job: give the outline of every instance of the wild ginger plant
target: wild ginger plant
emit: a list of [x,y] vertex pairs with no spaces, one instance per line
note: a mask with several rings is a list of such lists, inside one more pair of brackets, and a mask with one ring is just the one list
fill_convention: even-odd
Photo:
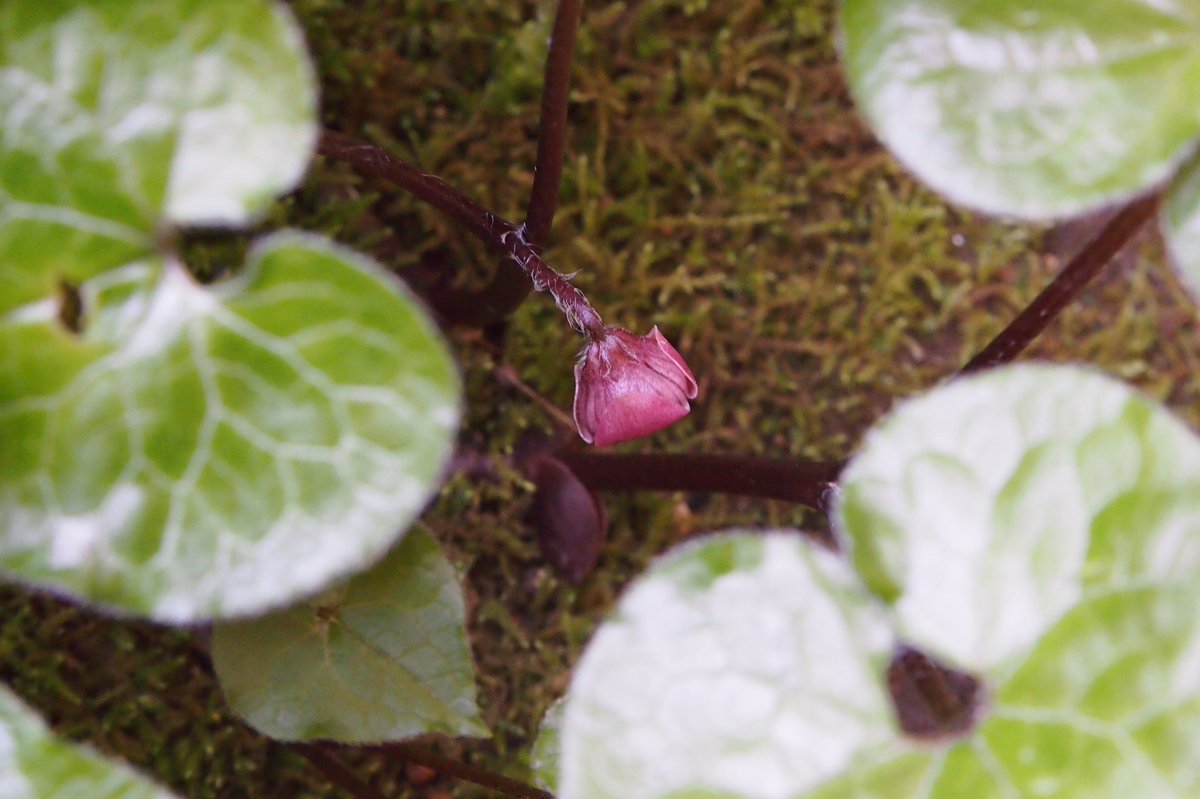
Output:
[[[847,464],[728,452],[591,453],[555,437],[518,459],[537,484],[534,513],[548,561],[574,583],[586,582],[606,530],[600,490],[678,490],[737,493],[799,502],[829,515],[834,530],[822,549],[790,531],[726,531],[666,554],[635,582],[591,640],[536,750],[542,789],[402,742],[421,735],[484,736],[457,572],[416,518],[441,484],[464,396],[444,335],[419,300],[370,259],[312,234],[272,233],[254,246],[229,280],[196,281],[179,242],[197,228],[245,227],[261,219],[272,197],[295,186],[313,149],[414,194],[499,253],[503,264],[483,290],[427,295],[436,315],[501,324],[532,288],[547,291],[586,344],[575,366],[574,420],[581,440],[601,447],[654,434],[687,414],[702,382],[656,326],[643,338],[607,325],[577,287],[543,260],[562,175],[569,70],[582,3],[559,1],[548,53],[536,168],[525,221],[516,225],[386,150],[316,126],[316,87],[297,25],[283,6],[266,1],[10,3],[0,10],[0,209],[0,567],[15,580],[117,612],[174,624],[211,625],[211,663],[232,709],[361,798],[377,794],[335,746],[358,743],[515,796],[564,797],[1183,796],[1199,788],[1195,601],[1199,447],[1195,434],[1156,403],[1087,368],[1007,365],[1160,207],[1154,190],[1191,154],[1200,126],[1192,107],[1196,9],[1116,4],[844,0],[840,36],[852,89],[883,140],[932,187],[987,212],[1038,218],[1131,200],[1014,321],[962,369],[973,374],[901,403],[872,430]],[[54,740],[29,709],[3,693],[0,773],[17,796],[53,795],[64,778],[123,796],[164,795],[126,770]],[[1179,262],[1194,260],[1194,166],[1186,164],[1165,190],[1165,231]]]

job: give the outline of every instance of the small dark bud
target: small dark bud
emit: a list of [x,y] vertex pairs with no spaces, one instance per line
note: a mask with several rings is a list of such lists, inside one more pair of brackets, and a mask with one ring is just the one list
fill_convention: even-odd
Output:
[[556,572],[573,585],[580,585],[594,567],[606,536],[607,521],[603,503],[589,491],[572,471],[560,461],[546,455],[527,462],[527,473],[536,486],[531,515],[543,556]]
[[969,674],[946,667],[918,650],[902,645],[893,657],[887,672],[887,683],[901,730],[911,737],[928,740],[962,737],[974,729],[983,701],[983,694],[980,682]]

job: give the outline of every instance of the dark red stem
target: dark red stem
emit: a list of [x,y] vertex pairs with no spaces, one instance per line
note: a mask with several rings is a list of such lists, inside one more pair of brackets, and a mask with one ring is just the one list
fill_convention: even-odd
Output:
[[345,764],[340,758],[317,745],[309,744],[296,744],[295,749],[326,776],[331,782],[345,791],[356,799],[389,799],[383,792],[358,778]]
[[[683,490],[734,494],[792,501],[823,511],[844,464],[730,455],[686,454],[599,454],[572,452],[557,455],[589,489],[619,491],[642,490]],[[1125,207],[1065,266],[1056,278],[986,347],[962,368],[964,374],[1007,363],[1019,355],[1116,255],[1155,214],[1159,203],[1158,195],[1149,195]]]
[[520,799],[555,799],[554,795],[535,786],[448,758],[421,746],[409,743],[397,743],[372,746],[372,750],[384,752],[406,762],[424,766],[444,775],[468,782]]
[[556,210],[563,166],[570,74],[583,0],[559,0],[555,17],[544,74],[537,155],[534,179],[526,215],[527,238],[536,248],[547,245],[552,221]]
[[318,151],[321,155],[346,162],[360,173],[389,181],[436,208],[470,233],[500,252],[508,252],[501,238],[516,230],[516,226],[491,212],[437,177],[427,173],[411,163],[395,157],[381,148],[337,132],[324,130],[319,140]]
[[[555,799],[553,794],[523,782],[443,756],[421,746],[402,742],[393,744],[381,744],[368,747],[371,751],[394,757],[408,763],[424,766],[444,776],[475,784],[518,799]],[[294,743],[295,748],[332,781],[357,799],[388,799],[385,794],[362,780],[351,771],[337,754],[335,743]]]
[[[525,240],[539,251],[547,245],[552,221],[556,210],[562,174],[571,65],[583,0],[559,0],[557,8],[545,67],[534,180],[524,222]],[[487,310],[484,316],[474,316],[472,321],[481,326],[501,321],[517,309],[529,294],[530,283],[513,270],[502,265],[493,276],[489,284],[476,291],[459,293],[453,300],[460,306]]]
[[483,326],[505,319],[525,300],[531,288],[546,286],[576,328],[594,335],[600,331],[599,317],[580,304],[581,295],[560,275],[542,264],[537,254],[547,243],[557,204],[562,174],[571,66],[583,0],[559,0],[545,68],[536,164],[525,224],[520,227],[520,243],[527,252],[514,253],[503,239],[518,227],[483,208],[434,176],[379,149],[337,133],[327,132],[321,138],[320,153],[352,163],[359,171],[386,178],[445,213],[463,227],[508,257],[501,263],[489,284],[480,290],[444,289],[429,299],[447,322]]
[[[517,266],[522,282],[539,290],[548,291],[573,327],[594,337],[604,335],[604,324],[585,296],[562,275],[545,263],[529,241],[524,230],[481,206],[437,177],[429,174],[410,163],[394,157],[382,149],[336,132],[324,131],[320,139],[319,152],[327,157],[345,161],[361,173],[388,180],[439,210],[492,248],[506,256],[506,261]],[[449,291],[434,299],[435,306],[448,321],[470,321],[477,324],[497,310],[494,299],[485,292]]]
[[962,368],[961,372],[965,374],[1008,363],[1015,359],[1088,284],[1156,213],[1159,201],[1158,194],[1152,194],[1136,201],[1122,209],[1105,226],[1062,270],[1056,278],[1007,326],[979,353]]
[[824,512],[844,463],[812,462],[795,459],[737,455],[701,454],[626,454],[566,452],[556,455],[589,489],[607,491],[652,490],[664,491],[677,490],[726,493],[796,502]]

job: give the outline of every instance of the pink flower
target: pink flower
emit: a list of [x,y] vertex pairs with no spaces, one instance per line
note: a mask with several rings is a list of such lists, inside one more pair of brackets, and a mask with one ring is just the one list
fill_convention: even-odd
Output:
[[575,423],[583,440],[598,446],[619,443],[655,433],[687,415],[690,410],[689,400],[698,396],[697,382],[684,360],[655,326],[647,336],[639,337],[619,328],[608,328],[587,346],[575,368],[576,387],[573,410]]

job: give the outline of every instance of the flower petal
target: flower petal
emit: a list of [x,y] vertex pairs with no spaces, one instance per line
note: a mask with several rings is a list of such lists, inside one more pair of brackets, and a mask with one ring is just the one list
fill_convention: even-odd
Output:
[[683,418],[691,411],[688,400],[697,396],[698,388],[695,378],[679,354],[655,327],[647,336],[640,337],[614,327],[589,344],[575,370],[576,388],[574,407],[575,422],[584,441],[600,446],[619,443],[652,434]]

